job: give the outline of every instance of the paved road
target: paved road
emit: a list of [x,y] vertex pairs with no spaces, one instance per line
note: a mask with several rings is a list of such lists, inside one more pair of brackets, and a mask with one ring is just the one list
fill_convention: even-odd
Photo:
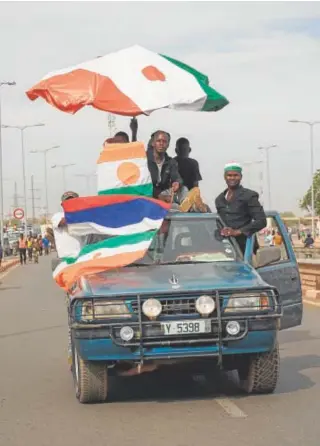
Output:
[[179,377],[174,373],[167,375],[149,375],[113,381],[114,390],[111,403],[99,405],[80,405],[75,399],[71,374],[68,370],[66,346],[66,320],[63,295],[50,278],[49,259],[41,259],[41,264],[17,267],[4,277],[0,286],[0,301],[2,305],[0,313],[0,446],[80,446],[84,445],[133,446],[229,446],[233,444],[240,446],[269,446],[273,444],[281,446],[318,446],[320,442],[320,308],[306,307],[304,325],[298,329],[281,333],[281,348],[282,360],[281,377],[276,394],[267,396],[244,396],[239,393],[231,375],[213,377],[210,381],[194,376]]

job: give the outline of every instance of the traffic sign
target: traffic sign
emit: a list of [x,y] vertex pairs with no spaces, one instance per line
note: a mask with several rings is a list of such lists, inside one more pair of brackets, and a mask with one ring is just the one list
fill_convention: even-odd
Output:
[[24,218],[24,210],[21,208],[16,208],[13,213],[14,218],[18,219],[20,220]]

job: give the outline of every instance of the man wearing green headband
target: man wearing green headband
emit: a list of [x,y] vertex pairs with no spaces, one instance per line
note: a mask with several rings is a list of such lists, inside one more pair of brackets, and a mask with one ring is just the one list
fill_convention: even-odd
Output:
[[[249,189],[245,188],[241,185],[242,175],[242,168],[240,164],[236,163],[228,163],[224,169],[224,178],[228,187],[215,199],[216,208],[219,215],[226,226],[222,229],[221,234],[224,236],[230,236],[235,237],[243,253],[245,252],[246,238],[250,236],[266,227],[267,223],[266,216],[263,208],[259,201],[259,197],[258,193]],[[258,243],[255,241],[254,253],[259,248]]]

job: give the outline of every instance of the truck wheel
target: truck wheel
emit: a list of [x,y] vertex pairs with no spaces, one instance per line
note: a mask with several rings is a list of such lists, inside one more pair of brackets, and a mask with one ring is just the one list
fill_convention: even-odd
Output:
[[247,393],[264,394],[273,393],[276,388],[279,375],[280,360],[278,343],[277,342],[273,350],[267,353],[263,353],[255,355],[250,355],[238,369],[238,376],[239,374],[241,388]]
[[73,350],[73,369],[76,392],[76,395],[80,403],[98,403],[105,402],[107,398],[108,385],[107,366],[103,363],[91,361],[84,361],[77,353],[75,347]]

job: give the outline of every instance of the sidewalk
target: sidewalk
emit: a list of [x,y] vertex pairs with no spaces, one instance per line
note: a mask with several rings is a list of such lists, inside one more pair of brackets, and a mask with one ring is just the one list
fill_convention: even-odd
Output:
[[18,257],[13,257],[15,258],[5,259],[3,260],[0,269],[0,273],[2,273],[6,271],[10,268],[20,263],[20,261]]

